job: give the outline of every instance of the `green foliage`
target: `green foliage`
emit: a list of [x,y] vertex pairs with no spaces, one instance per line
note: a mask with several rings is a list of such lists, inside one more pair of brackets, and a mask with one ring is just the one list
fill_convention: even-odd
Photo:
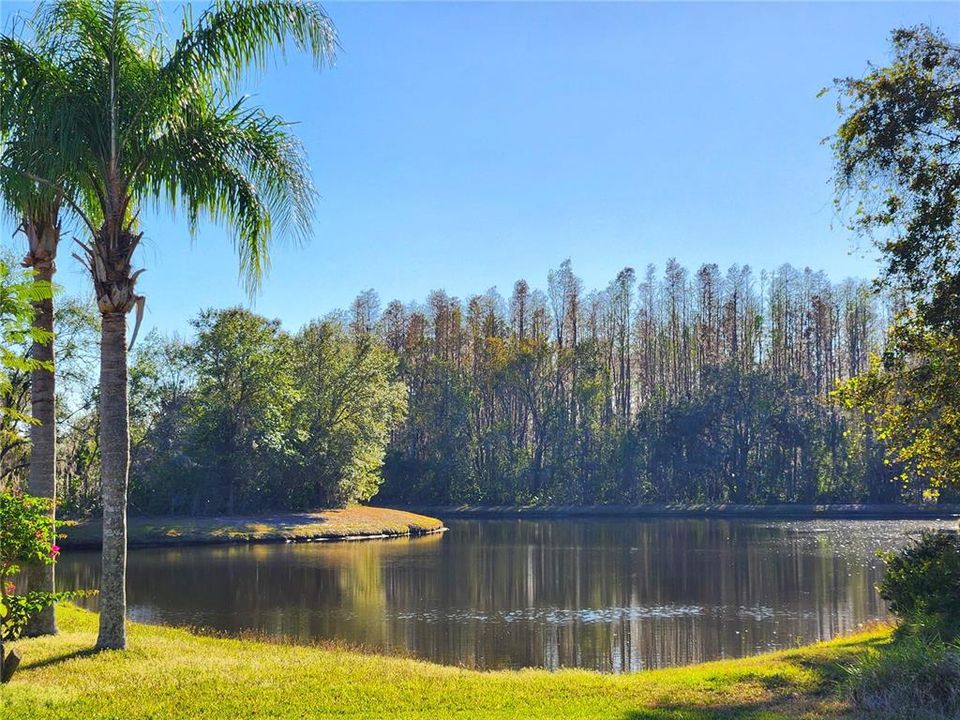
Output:
[[338,506],[353,500],[366,500],[376,494],[381,481],[380,473],[390,432],[403,417],[406,406],[406,387],[395,379],[396,360],[375,338],[365,333],[350,338],[338,323],[328,321],[311,323],[293,338],[292,372],[297,381],[299,395],[292,409],[290,458],[288,469],[293,486],[289,490],[292,504],[312,507]]
[[36,341],[42,342],[48,340],[48,333],[33,326],[33,302],[50,298],[52,289],[49,283],[36,281],[31,270],[16,269],[16,260],[5,254],[0,257],[0,489],[12,489],[20,487],[25,480],[25,470],[29,460],[27,426],[35,422],[30,415],[30,375],[34,369],[49,366],[31,356],[31,345]]
[[30,357],[29,346],[35,341],[43,342],[49,340],[49,334],[33,326],[33,302],[50,297],[53,290],[47,282],[34,282],[29,272],[13,270],[7,259],[0,259],[0,369],[0,445],[8,448],[16,446],[21,442],[20,430],[23,424],[32,422],[26,408],[26,381],[30,371],[44,365]]
[[876,241],[885,260],[884,282],[907,293],[921,320],[928,328],[960,333],[960,249],[956,241],[960,227],[960,169],[954,156],[960,139],[960,116],[957,112],[960,82],[960,50],[940,33],[924,26],[896,29],[891,33],[892,59],[888,66],[874,67],[861,78],[845,78],[834,83],[841,100],[837,105],[843,119],[833,145],[837,161],[836,177],[838,205],[854,204],[853,228]]
[[869,369],[841,385],[836,395],[847,407],[862,411],[887,449],[887,461],[899,470],[902,479],[935,497],[960,476],[960,393],[956,379],[960,350],[960,246],[956,243],[960,226],[960,168],[956,161],[956,149],[960,141],[960,91],[960,49],[938,31],[922,26],[895,29],[891,34],[892,56],[889,65],[871,68],[863,77],[836,81],[842,120],[834,141],[838,206],[853,205],[853,229],[876,241],[885,264],[881,283],[895,290],[901,307],[884,357],[872,359]]
[[188,352],[198,382],[185,411],[191,423],[190,453],[208,487],[217,487],[229,513],[239,506],[252,506],[270,500],[272,471],[281,464],[286,450],[286,422],[298,394],[291,374],[289,338],[281,331],[278,321],[272,321],[245,310],[237,308],[203,312],[195,322],[198,337]]
[[897,641],[861,659],[850,667],[846,690],[859,718],[868,718],[872,720],[952,720],[960,716],[960,646],[941,641],[914,637]]
[[929,331],[916,324],[904,322],[893,329],[887,353],[883,357],[875,356],[865,372],[839,385],[834,396],[847,407],[861,411],[869,418],[878,438],[886,446],[888,462],[898,469],[902,482],[916,484],[934,496],[944,489],[955,486],[960,475],[960,386],[957,382],[957,370],[960,365],[960,340],[957,336]]
[[453,497],[471,497],[476,493],[469,488],[474,479],[471,470],[471,459],[475,440],[471,434],[471,412],[472,402],[469,385],[456,373],[451,371],[442,360],[430,360],[418,374],[415,382],[409,382],[409,408],[407,419],[409,426],[419,430],[406,434],[401,442],[392,446],[385,471],[389,482],[405,489],[405,499],[414,499],[428,503],[442,503]]
[[31,590],[23,594],[6,594],[0,603],[0,641],[10,641],[18,639],[34,616],[55,603],[69,600],[91,594],[91,591],[48,592]]
[[882,556],[887,565],[885,574],[878,588],[882,597],[887,600],[891,611],[901,619],[905,631],[927,637],[935,637],[952,640],[960,636],[960,537],[956,533],[925,531],[920,538],[901,551],[886,553]]
[[53,519],[49,516],[49,501],[45,498],[5,492],[0,492],[0,643],[18,638],[33,615],[53,603],[75,597],[82,593],[74,592],[58,593],[34,591],[16,595],[16,585],[9,579],[15,577],[27,564],[52,564],[59,553],[59,548],[55,543]]
[[294,336],[285,332],[278,323],[241,308],[204,311],[195,321],[196,337],[189,342],[150,335],[135,352],[130,367],[130,407],[132,447],[131,504],[137,511],[151,513],[213,513],[340,506],[371,497],[379,487],[386,445],[406,406],[406,387],[396,379],[396,358],[370,333],[349,331],[333,320],[311,323]]
[[52,563],[59,551],[54,542],[54,528],[53,521],[49,514],[49,501],[43,498],[4,492],[0,494],[0,578],[7,579],[20,571],[21,565],[29,563]]
[[[274,233],[304,237],[312,217],[313,191],[301,147],[285,121],[233,96],[234,85],[250,71],[265,67],[273,53],[291,46],[309,52],[318,64],[332,57],[337,42],[333,25],[318,3],[283,0],[221,0],[194,18],[186,7],[180,36],[171,39],[168,25],[152,5],[134,0],[75,0],[43,3],[28,24],[30,43],[12,35],[0,37],[0,84],[5,102],[0,107],[0,134],[7,140],[0,158],[0,171],[29,179],[32,189],[56,189],[87,226],[96,244],[102,229],[114,238],[133,237],[142,203],[161,200],[184,208],[192,228],[205,216],[233,229],[242,272],[252,290],[268,267],[268,247]],[[92,272],[102,248],[90,246],[83,251]]]

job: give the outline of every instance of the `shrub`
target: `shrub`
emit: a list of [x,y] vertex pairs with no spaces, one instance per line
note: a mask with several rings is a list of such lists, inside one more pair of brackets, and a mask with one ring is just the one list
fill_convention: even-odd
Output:
[[848,687],[849,698],[857,712],[856,717],[880,720],[956,720],[960,715],[960,647],[937,639],[931,640],[920,637],[909,637],[897,641],[862,660],[850,670],[851,677]]
[[49,500],[26,495],[0,492],[0,679],[9,677],[9,672],[3,672],[5,658],[4,643],[18,638],[33,615],[53,603],[88,593],[78,591],[56,593],[37,591],[18,594],[15,583],[11,579],[20,572],[23,565],[33,563],[52,564],[61,550],[55,543],[53,519],[48,515]]
[[918,539],[899,552],[881,554],[887,565],[885,575],[878,588],[882,597],[888,601],[890,609],[902,622],[901,633],[922,635],[927,638],[941,638],[949,642],[960,635],[960,536],[954,533],[926,531]]

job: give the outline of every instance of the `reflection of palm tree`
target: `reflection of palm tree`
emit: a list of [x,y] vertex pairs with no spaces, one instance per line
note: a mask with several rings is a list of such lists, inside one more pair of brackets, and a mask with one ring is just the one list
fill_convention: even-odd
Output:
[[[37,17],[36,34],[56,50],[50,64],[28,47],[9,41],[18,50],[3,55],[4,71],[19,80],[3,103],[39,108],[42,112],[12,129],[12,141],[26,165],[46,174],[39,182],[52,187],[61,175],[79,178],[74,207],[89,232],[81,256],[91,275],[101,317],[100,433],[103,534],[99,648],[125,648],[126,507],[129,457],[126,315],[136,307],[138,325],[145,300],[134,289],[141,270],[133,272],[132,257],[142,237],[137,222],[142,202],[148,198],[184,205],[193,229],[203,213],[232,227],[247,287],[255,289],[267,267],[269,243],[275,230],[305,235],[311,220],[313,194],[301,149],[282,120],[242,101],[230,102],[228,94],[246,67],[265,64],[268,50],[291,39],[299,47],[311,50],[318,63],[332,53],[336,40],[330,21],[317,4],[292,0],[248,0],[216,4],[190,25],[190,9],[185,9],[184,33],[171,45],[153,39],[163,37],[164,25],[148,5],[130,0],[74,0],[46,4]],[[57,142],[59,168],[49,168],[44,150]],[[58,188],[69,199],[69,188]]]

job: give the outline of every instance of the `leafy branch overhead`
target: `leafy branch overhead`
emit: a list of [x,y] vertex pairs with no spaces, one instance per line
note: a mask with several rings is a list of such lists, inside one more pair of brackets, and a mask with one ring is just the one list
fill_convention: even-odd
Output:
[[923,26],[893,31],[891,64],[873,69],[861,78],[847,78],[835,81],[842,121],[834,141],[838,206],[851,210],[851,226],[858,232],[875,240],[882,252],[885,283],[908,294],[923,322],[931,327],[960,331],[960,253],[956,242],[960,226],[960,49],[938,32]]

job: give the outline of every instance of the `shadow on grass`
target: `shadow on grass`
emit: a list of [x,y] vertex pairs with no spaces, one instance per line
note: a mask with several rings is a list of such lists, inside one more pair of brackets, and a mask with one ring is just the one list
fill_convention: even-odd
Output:
[[847,647],[841,647],[842,652],[838,652],[830,657],[805,656],[801,657],[788,657],[784,660],[793,665],[814,673],[817,679],[817,684],[824,691],[834,689],[848,677],[848,670],[855,661],[861,658],[871,649],[878,649],[888,646],[891,640],[881,637],[858,641]]
[[764,708],[756,705],[731,705],[707,709],[701,708],[696,709],[682,708],[675,709],[661,708],[630,712],[623,716],[623,720],[762,720],[770,720],[771,716],[769,707]]
[[817,695],[801,699],[785,697],[773,698],[766,701],[720,704],[709,707],[664,706],[632,711],[625,714],[621,720],[774,720],[778,718],[793,718],[802,716],[813,717],[823,717],[817,710]]
[[38,661],[34,662],[25,662],[21,667],[21,671],[40,669],[57,665],[70,660],[74,659],[90,657],[97,655],[100,651],[94,648],[84,648]]
[[782,661],[811,673],[814,679],[808,687],[797,687],[787,673],[745,673],[737,678],[738,683],[758,685],[772,694],[767,698],[751,702],[722,702],[706,707],[694,707],[670,704],[632,711],[622,716],[622,720],[769,720],[802,716],[822,717],[822,704],[840,699],[843,684],[848,676],[848,668],[868,650],[885,646],[889,642],[885,637],[858,641],[822,657],[808,654],[784,657]]

